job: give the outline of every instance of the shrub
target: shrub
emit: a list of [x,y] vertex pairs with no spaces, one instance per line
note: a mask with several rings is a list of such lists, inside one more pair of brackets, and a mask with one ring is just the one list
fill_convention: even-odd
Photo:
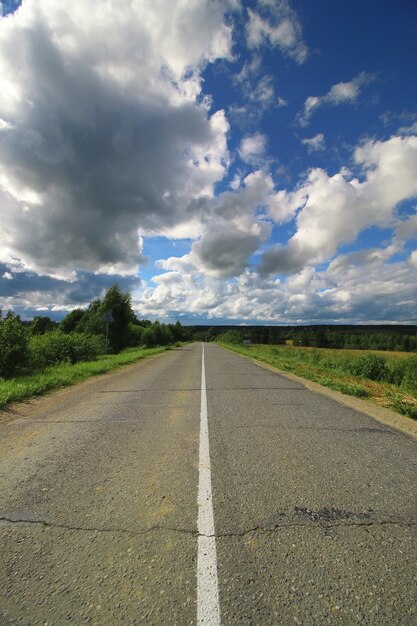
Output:
[[142,334],[142,338],[141,339],[142,343],[145,347],[150,348],[156,346],[156,339],[154,331],[153,326],[148,326],[150,327],[145,328]]
[[412,392],[417,392],[417,355],[404,360],[405,365],[404,369],[403,378],[401,383],[401,387]]
[[171,329],[166,325],[155,322],[152,327],[154,332],[155,338],[155,346],[161,346],[168,345],[173,343],[174,339]]
[[97,336],[92,336],[80,333],[66,334],[60,331],[55,331],[36,336],[30,338],[29,344],[30,366],[33,371],[40,370],[53,365],[64,362],[74,363],[93,359],[104,351],[103,339]]
[[142,336],[144,332],[144,328],[143,327],[133,323],[129,323],[129,330],[128,345],[131,347],[139,346],[142,342]]
[[148,348],[159,346],[163,346],[172,344],[175,340],[172,331],[169,326],[157,322],[145,328],[142,334],[141,341],[144,346]]
[[400,359],[402,360],[397,360],[390,363],[389,368],[389,382],[398,386],[402,384],[405,374],[407,367],[407,359]]
[[387,365],[386,359],[380,355],[373,353],[369,353],[364,356],[351,361],[349,365],[351,373],[357,375],[376,381],[389,379],[389,371]]
[[5,318],[0,320],[0,377],[11,377],[15,375],[16,371],[27,363],[28,355],[28,345],[27,334],[19,316],[9,311]]

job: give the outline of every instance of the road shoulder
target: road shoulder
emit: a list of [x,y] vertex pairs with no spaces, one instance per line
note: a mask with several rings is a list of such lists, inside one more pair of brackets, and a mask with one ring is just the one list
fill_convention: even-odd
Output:
[[402,415],[384,407],[380,407],[364,400],[335,391],[317,383],[280,369],[251,357],[232,351],[233,353],[243,357],[251,361],[258,366],[271,371],[274,371],[287,378],[303,385],[308,389],[331,399],[345,406],[347,406],[403,433],[405,433],[417,439],[417,421]]

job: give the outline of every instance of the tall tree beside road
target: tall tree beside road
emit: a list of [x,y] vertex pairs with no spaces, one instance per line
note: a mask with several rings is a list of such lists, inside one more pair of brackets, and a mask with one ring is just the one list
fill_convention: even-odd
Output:
[[76,327],[76,332],[82,332],[88,334],[105,335],[106,331],[106,327],[105,314],[111,312],[113,321],[109,322],[108,335],[109,348],[111,352],[117,353],[124,348],[130,346],[132,337],[131,328],[131,324],[135,322],[136,318],[131,305],[131,297],[129,293],[122,293],[119,286],[116,284],[107,289],[103,300],[96,300],[90,303],[89,307],[84,313]]
[[109,330],[108,335],[109,345],[116,354],[129,345],[130,335],[130,329],[129,325],[135,321],[135,315],[131,303],[131,297],[130,293],[122,293],[119,286],[116,284],[108,289],[100,307],[101,316],[110,311],[114,320],[109,325]]

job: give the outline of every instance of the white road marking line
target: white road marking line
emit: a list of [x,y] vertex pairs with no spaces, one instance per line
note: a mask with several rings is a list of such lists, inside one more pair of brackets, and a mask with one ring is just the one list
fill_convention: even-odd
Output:
[[220,609],[218,585],[216,547],[211,481],[211,468],[210,463],[207,406],[204,349],[204,343],[202,345],[201,407],[200,414],[199,480],[198,499],[198,534],[197,583],[197,624],[201,626],[220,626]]

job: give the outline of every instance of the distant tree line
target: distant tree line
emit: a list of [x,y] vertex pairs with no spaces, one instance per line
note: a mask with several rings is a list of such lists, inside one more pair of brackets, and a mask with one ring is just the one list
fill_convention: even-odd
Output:
[[413,335],[393,332],[351,333],[343,333],[335,331],[321,329],[315,332],[304,331],[294,338],[293,345],[307,347],[335,348],[365,350],[404,351],[408,352],[417,350],[417,334]]
[[309,347],[395,351],[417,351],[417,326],[332,326],[323,326],[294,327],[280,326],[243,326],[192,327],[194,340],[207,341],[212,341],[220,337],[224,340],[224,334],[228,343],[238,343],[246,340],[254,344],[264,344],[281,345],[289,343],[295,346]]
[[[230,343],[240,343],[245,341],[255,344],[268,344],[277,345],[289,343],[303,347],[340,348],[366,350],[411,351],[417,352],[417,326],[392,325],[382,326],[324,326],[195,326],[183,327],[178,321],[174,324],[165,324],[137,318],[133,310],[130,293],[123,293],[117,284],[107,290],[103,298],[95,300],[85,309],[73,309],[59,323],[43,315],[36,316],[31,322],[23,321],[12,310],[5,314],[0,313],[0,377],[7,378],[23,373],[31,373],[61,362],[74,363],[91,359],[106,352],[117,353],[128,347],[154,347],[173,344],[180,341],[213,341],[220,337]],[[106,323],[105,316],[111,314],[111,322]]]
[[[104,352],[117,353],[126,348],[142,346],[146,348],[169,345],[188,339],[188,333],[179,322],[168,324],[138,319],[133,311],[130,293],[122,293],[118,285],[114,285],[107,290],[103,299],[98,299],[91,302],[87,309],[74,309],[60,322],[55,322],[47,316],[35,316],[32,322],[23,322],[20,316],[11,311],[4,315],[0,311],[0,377],[7,378],[20,374],[37,372],[49,366],[64,362],[74,363],[93,359]],[[106,322],[106,317],[112,321]]]

